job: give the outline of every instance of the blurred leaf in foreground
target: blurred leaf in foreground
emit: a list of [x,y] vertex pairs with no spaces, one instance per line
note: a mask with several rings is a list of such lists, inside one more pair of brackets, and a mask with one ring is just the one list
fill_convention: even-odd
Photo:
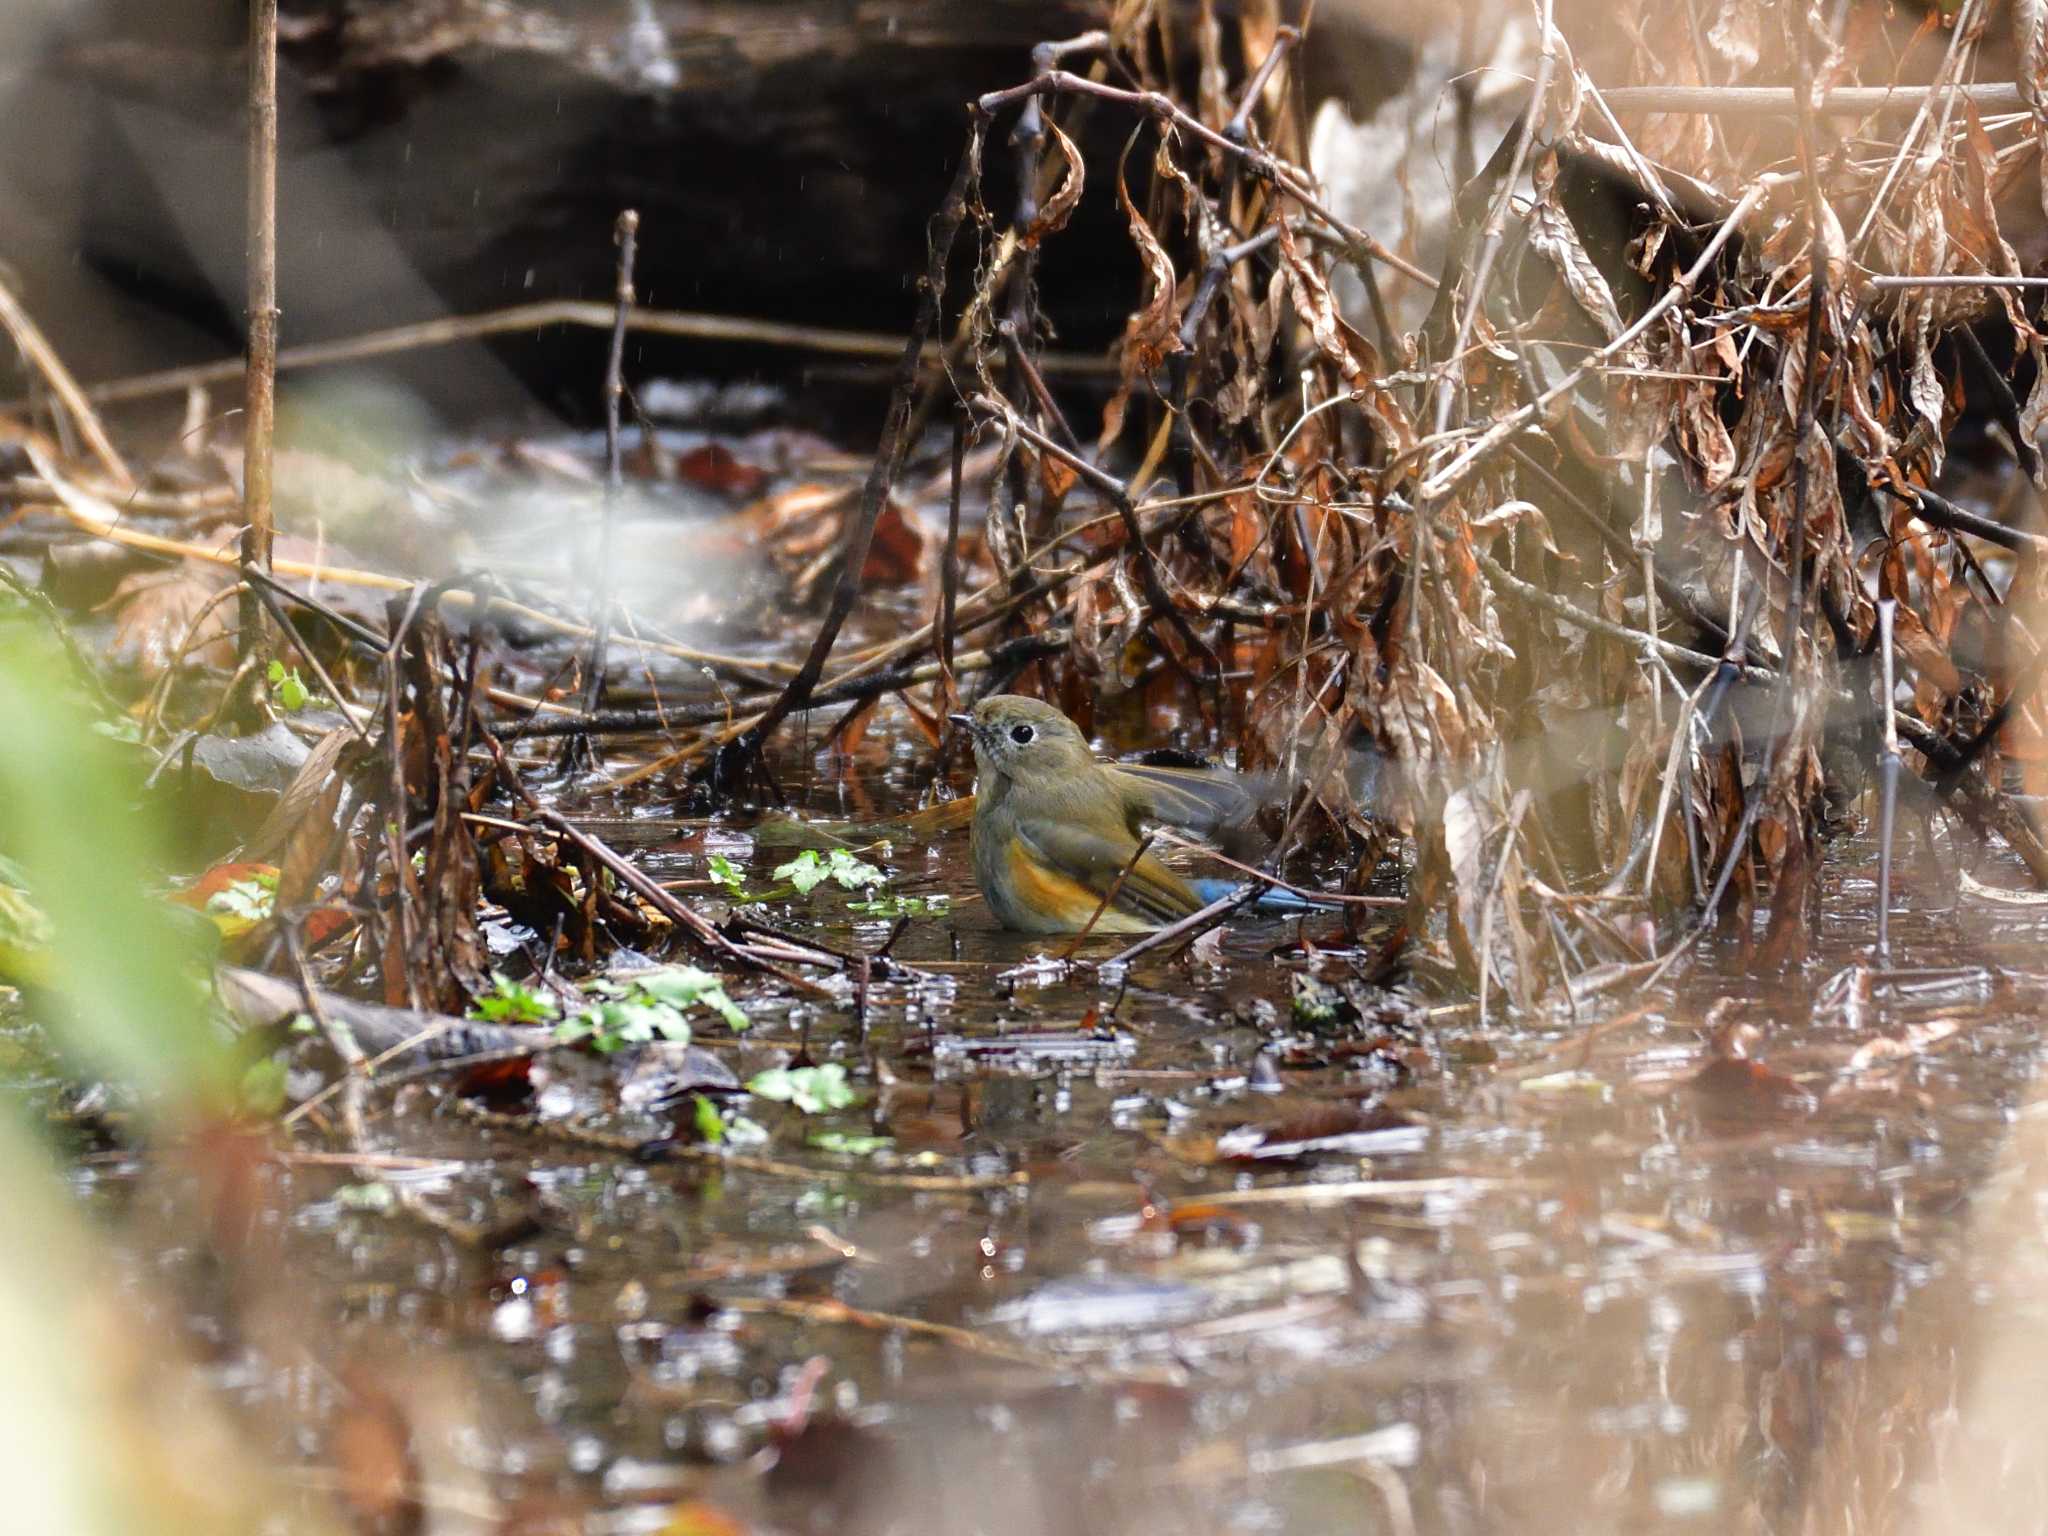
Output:
[[190,1108],[196,1101],[219,1102],[230,1084],[223,1039],[207,1020],[196,947],[144,886],[162,877],[162,831],[134,807],[134,783],[123,770],[121,748],[97,731],[77,695],[62,685],[67,663],[59,648],[25,625],[0,627],[0,799],[0,851],[12,859],[49,926],[48,983],[61,1002],[50,1018],[54,1040],[82,1067],[125,1080],[155,1099]]

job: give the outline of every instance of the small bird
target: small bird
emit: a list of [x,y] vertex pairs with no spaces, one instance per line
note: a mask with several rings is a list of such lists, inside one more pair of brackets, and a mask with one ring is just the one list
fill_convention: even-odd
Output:
[[[1144,933],[1187,916],[1238,887],[1227,880],[1187,880],[1147,852],[1134,860],[1145,820],[1169,822],[1207,832],[1247,822],[1257,805],[1244,783],[1225,771],[1101,763],[1076,726],[1054,706],[1018,695],[995,695],[951,720],[970,733],[978,771],[970,845],[977,885],[1000,924],[1032,933],[1080,932],[1101,907],[1094,932]],[[1317,911],[1316,905],[1277,891],[1276,910]]]

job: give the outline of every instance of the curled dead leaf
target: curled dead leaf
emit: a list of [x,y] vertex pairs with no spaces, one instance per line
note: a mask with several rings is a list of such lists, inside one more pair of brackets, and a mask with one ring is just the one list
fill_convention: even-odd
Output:
[[1082,194],[1085,184],[1085,168],[1083,160],[1073,143],[1057,124],[1048,117],[1045,126],[1054,145],[1064,160],[1062,179],[1023,235],[1021,244],[1033,248],[1046,238],[1065,228]]
[[231,619],[233,607],[223,596],[230,579],[222,568],[195,561],[186,561],[167,570],[138,572],[123,578],[106,604],[114,610],[114,629],[109,658],[151,680],[178,665],[233,667],[235,656]]

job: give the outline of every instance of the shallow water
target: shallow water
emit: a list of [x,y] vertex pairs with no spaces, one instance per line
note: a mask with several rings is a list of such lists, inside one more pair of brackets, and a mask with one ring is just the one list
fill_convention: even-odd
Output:
[[[1973,1353],[2040,1300],[2038,1230],[2007,1242],[1986,1225],[1987,1191],[2041,1174],[2025,1153],[2035,1101],[2042,917],[1955,893],[1952,846],[1904,867],[1892,974],[1867,971],[1873,849],[1859,836],[1829,849],[1820,958],[1797,977],[1756,981],[1730,952],[1709,953],[1666,986],[1542,1026],[1480,1025],[1472,1006],[1381,994],[1371,1022],[1321,1037],[1292,1023],[1293,927],[1241,923],[1205,958],[1142,959],[1122,978],[1046,961],[1047,943],[991,930],[967,886],[962,836],[891,856],[902,889],[953,894],[949,916],[912,922],[892,952],[923,975],[872,984],[864,1006],[759,1003],[747,1042],[719,1049],[744,1076],[799,1046],[854,1070],[864,1101],[822,1125],[894,1140],[864,1159],[807,1149],[808,1124],[758,1105],[776,1172],[652,1162],[465,1122],[432,1089],[406,1089],[374,1134],[391,1151],[450,1164],[392,1175],[479,1216],[510,1200],[535,1212],[534,1233],[490,1255],[336,1200],[347,1171],[303,1166],[280,1177],[281,1253],[330,1346],[437,1362],[483,1402],[450,1456],[480,1490],[518,1510],[576,1511],[589,1530],[658,1530],[682,1498],[786,1529],[827,1531],[1894,1530],[1941,1517],[1971,1444],[2010,1433],[1967,1415]],[[251,1345],[217,1367],[237,1398],[318,1422],[336,1387]],[[724,850],[760,881],[784,854],[732,826],[694,827],[642,857],[663,878],[699,873],[704,850]],[[822,896],[772,912],[786,927],[872,950],[889,931]],[[608,1095],[611,1072],[569,1060],[554,1068],[540,1101],[582,1114]],[[209,1312],[187,1276],[148,1296],[194,1328]],[[886,810],[902,776],[852,767],[854,799]],[[969,1180],[1028,1175],[1028,1185],[909,1189],[875,1173]],[[77,1175],[112,1201],[134,1171],[116,1163]],[[2036,1470],[2023,1462],[1999,1508],[2030,1511]],[[814,787],[808,811],[839,815],[845,796]],[[1749,1060],[1713,1044],[1754,1024]],[[1337,980],[1352,962],[1333,951],[1314,968]],[[318,1435],[286,1449],[320,1460]]]
[[[137,1311],[199,1348],[215,1381],[319,1488],[364,1400],[364,1361],[408,1424],[432,1511],[514,1530],[715,1531],[720,1513],[776,1530],[1171,1533],[2028,1530],[2046,1521],[2033,1342],[2048,1304],[2036,1194],[2048,1188],[2038,1064],[2048,913],[1963,892],[1958,862],[1991,883],[2022,881],[1979,848],[1910,842],[1895,897],[1894,972],[1871,970],[1875,847],[1859,832],[1826,849],[1814,960],[1793,977],[1754,978],[1733,945],[1705,949],[1654,990],[1589,999],[1576,1014],[1509,1022],[1412,981],[1391,993],[1358,984],[1388,926],[1239,922],[1217,943],[1103,972],[1121,940],[1065,946],[996,931],[973,895],[962,833],[874,850],[902,895],[951,897],[946,916],[912,920],[889,952],[915,974],[877,976],[858,999],[738,991],[755,1023],[743,1040],[700,1036],[742,1078],[800,1052],[849,1067],[862,1102],[816,1120],[758,1102],[746,1110],[772,1134],[744,1166],[640,1158],[573,1139],[575,1126],[649,1139],[672,1128],[618,1108],[620,1065],[559,1052],[535,1073],[543,1133],[477,1124],[431,1079],[398,1090],[370,1125],[389,1177],[466,1219],[524,1235],[484,1248],[359,1203],[361,1171],[305,1157],[268,1169],[259,1237],[272,1285],[233,1297],[191,1232],[192,1189],[125,1153],[85,1156],[73,1176],[91,1206],[126,1215]],[[812,755],[823,720],[776,767],[804,819],[879,818],[913,809],[930,791],[930,752],[887,706],[849,759]],[[668,793],[646,786],[574,806],[660,880],[701,881],[715,851],[762,887],[789,850],[760,823],[677,821]],[[789,930],[872,953],[893,931],[828,889],[763,913]],[[471,500],[546,571],[564,556],[483,480]],[[678,634],[724,575],[677,591],[651,562],[637,591]],[[1300,977],[1355,989],[1364,1016],[1315,1027],[1294,1012]],[[930,603],[910,593],[863,612],[849,643],[889,633]],[[789,654],[788,632],[724,634],[751,655]],[[1112,721],[1125,748],[1159,739],[1135,709]],[[821,1150],[816,1133],[888,1138],[879,1150]],[[520,686],[543,683],[560,658],[537,651]],[[649,666],[667,695],[701,678]]]

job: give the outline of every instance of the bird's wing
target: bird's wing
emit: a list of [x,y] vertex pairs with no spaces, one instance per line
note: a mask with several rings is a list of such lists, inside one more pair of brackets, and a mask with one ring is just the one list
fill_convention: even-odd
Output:
[[[1201,905],[1185,881],[1147,852],[1116,885],[1137,847],[1135,840],[1118,840],[1073,824],[1028,817],[1017,823],[1017,835],[1043,865],[1075,882],[1099,902],[1103,894],[1115,888],[1113,908],[1158,924],[1170,923],[1199,909]],[[1087,912],[1082,912],[1075,923],[1086,922]]]
[[1250,827],[1260,806],[1257,785],[1227,768],[1168,767],[1137,763],[1104,764],[1138,816],[1209,836]]

